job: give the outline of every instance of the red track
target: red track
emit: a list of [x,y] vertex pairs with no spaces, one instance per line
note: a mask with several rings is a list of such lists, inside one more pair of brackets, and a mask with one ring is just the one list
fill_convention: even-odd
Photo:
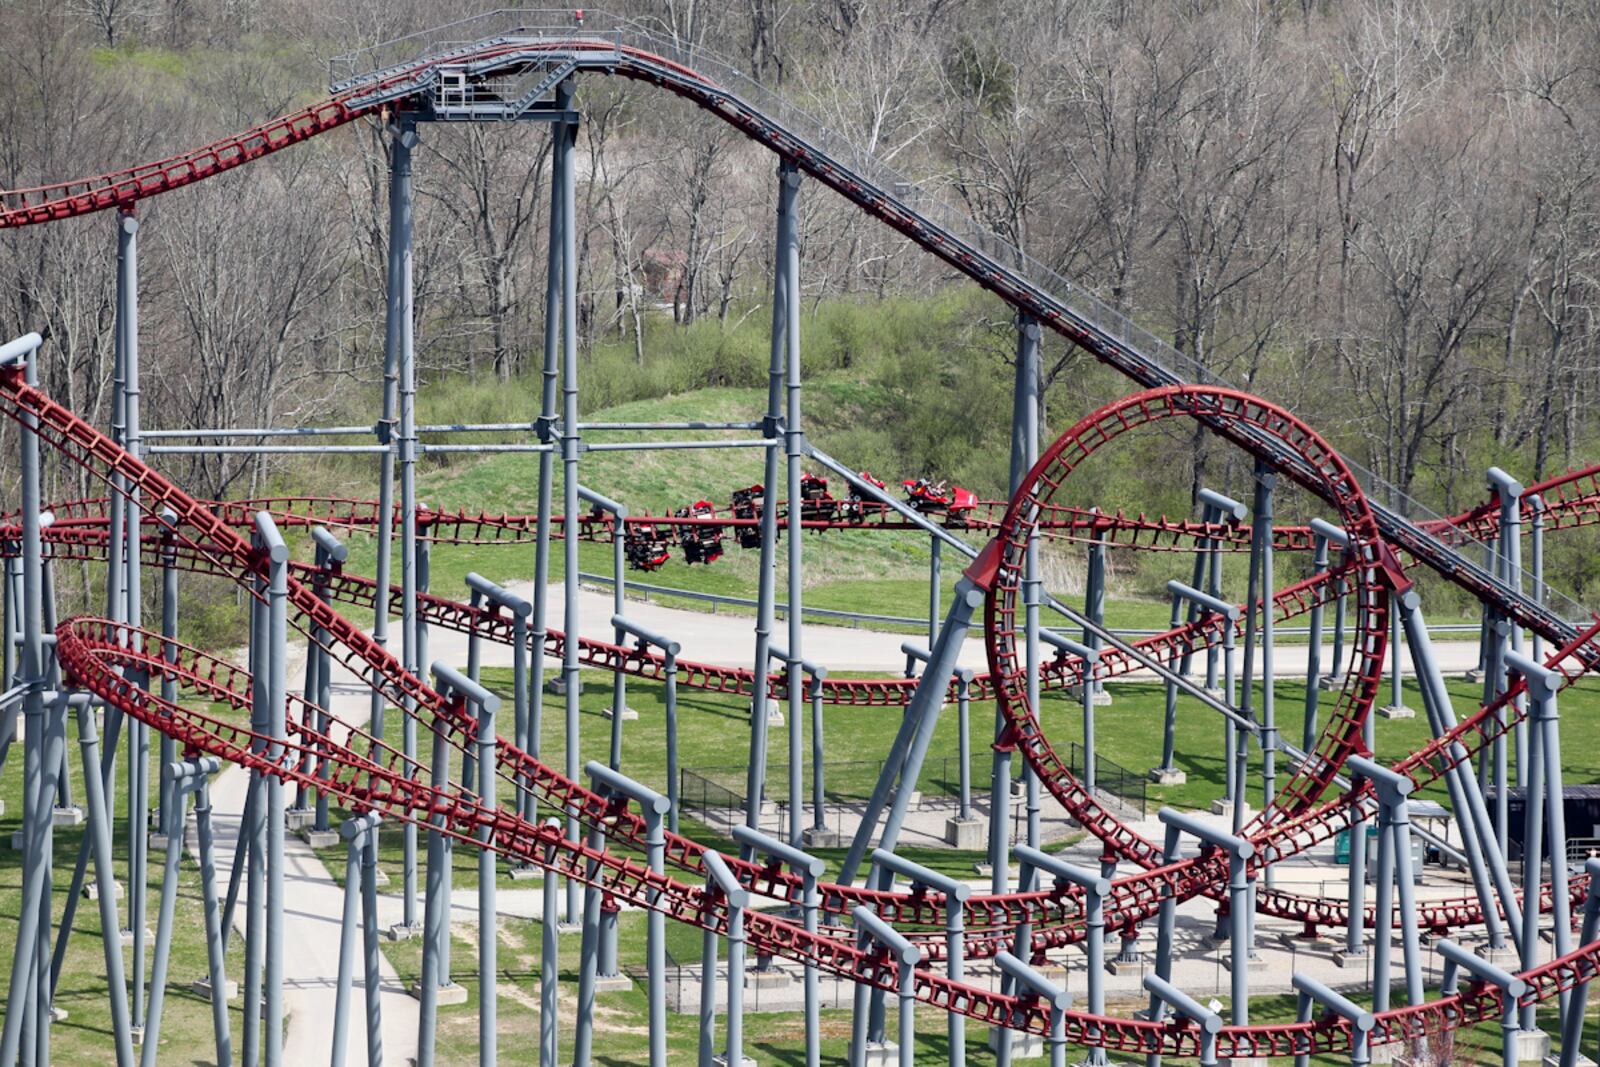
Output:
[[[1344,756],[1359,749],[1359,728],[1376,694],[1386,633],[1386,592],[1407,582],[1353,476],[1319,437],[1283,410],[1231,390],[1174,387],[1138,394],[1086,418],[1046,453],[1007,512],[995,542],[968,574],[988,591],[987,636],[997,698],[1011,728],[1008,738],[1059,799],[1086,814],[1113,850],[1151,869],[1116,880],[1107,908],[1109,922],[1125,924],[1150,916],[1163,898],[1214,892],[1226,875],[1216,854],[1157,867],[1150,847],[1096,808],[1055,757],[1018,680],[1015,614],[1019,552],[1028,539],[1031,503],[1046,503],[1083,457],[1132,426],[1175,416],[1194,417],[1258,455],[1265,433],[1293,452],[1303,464],[1286,472],[1336,509],[1351,536],[1361,661],[1311,759],[1249,829],[1264,857],[1280,860],[1326,838],[1372,804],[1367,789],[1322,801]],[[722,905],[696,885],[653,874],[612,850],[593,850],[452,789],[434,790],[417,781],[417,767],[356,731],[344,742],[298,729],[279,757],[268,759],[261,739],[236,725],[164,701],[125,680],[117,671],[131,665],[238,708],[247,699],[248,679],[190,649],[175,666],[164,662],[159,637],[98,620],[76,619],[57,629],[57,654],[74,681],[186,745],[417,823],[441,818],[448,832],[467,842],[486,827],[496,850],[597,885],[612,897],[712,930],[726,925]],[[1113,365],[1132,366],[1129,359],[903,209],[807,151],[799,141],[705,78],[647,51],[584,40],[545,43],[550,52],[605,55],[588,67],[654,83],[691,100],[785,156],[862,207]],[[266,567],[231,525],[22,380],[15,368],[0,374],[0,406],[10,418],[37,420],[40,438],[100,477],[120,474],[152,513],[168,507],[178,516],[168,534],[194,565],[245,583]],[[202,179],[344,124],[364,112],[349,103],[370,85],[183,156],[90,180],[0,194],[0,228],[102,211]],[[289,588],[298,628],[323,628],[339,661],[401,708],[407,706],[458,746],[473,741],[474,722],[323,602],[296,571]],[[898,968],[886,957],[859,950],[837,931],[815,934],[770,915],[751,914],[747,928],[754,947],[892,991]],[[617,842],[638,845],[643,821],[498,739],[499,771],[557,809],[573,808]],[[1053,891],[973,898],[967,908],[988,944],[1020,920],[1038,924],[1042,944],[1074,939],[1082,906],[1076,893]],[[1197,1033],[1183,1022],[1153,1022],[1067,1013],[1068,1040],[1135,1053],[1196,1054]],[[1374,1038],[1380,1044],[1498,1016],[1499,993],[1471,986],[1458,996],[1383,1013]],[[976,1018],[1042,1033],[1046,1020],[1040,1007],[948,981],[923,968],[914,975],[917,999]],[[1348,1048],[1347,1024],[1327,1022],[1222,1029],[1220,1055],[1281,1055]],[[1502,731],[1490,706],[1402,762],[1398,767],[1421,785],[1439,776],[1452,741],[1472,751]],[[852,902],[874,902],[889,920],[930,931],[940,921],[942,899],[827,886],[823,897],[832,913]],[[1510,614],[1560,647],[1548,662],[1570,682],[1600,661],[1600,621],[1574,637],[1514,604]],[[1524,974],[1541,1001],[1596,973],[1600,943]],[[1595,521],[1595,482],[1550,494],[1574,525]],[[774,870],[730,860],[744,881],[792,897],[798,887]],[[674,868],[702,875],[702,846],[674,836],[667,847]],[[1473,574],[1448,575],[1478,596],[1498,595]],[[329,760],[330,772],[312,779],[301,768],[313,751]],[[474,59],[528,49],[525,43],[484,48]],[[1472,906],[1439,918],[1442,926],[1472,920]],[[1481,508],[1466,524],[1484,530],[1494,517]],[[1497,702],[1512,721],[1517,687]],[[1276,906],[1294,898],[1263,893],[1263,907]],[[422,64],[380,84],[402,85]]]

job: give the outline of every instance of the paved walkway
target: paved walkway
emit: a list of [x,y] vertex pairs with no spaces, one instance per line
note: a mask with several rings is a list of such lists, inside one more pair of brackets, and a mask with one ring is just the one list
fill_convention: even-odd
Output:
[[[290,1064],[315,1064],[328,1062],[333,1033],[344,892],[312,849],[292,833],[285,840],[284,991],[287,1026],[283,1062]],[[417,1052],[418,1003],[405,992],[393,967],[382,960],[382,1014],[385,1063],[403,1065],[411,1061]],[[248,772],[231,765],[213,782],[211,790],[221,893],[233,861],[248,783]],[[346,1064],[363,1064],[367,1061],[362,970],[359,954],[354,968],[353,1001],[347,1029]],[[369,705],[365,695],[335,692],[334,711],[351,723],[365,722]],[[240,901],[234,915],[234,928],[244,934],[246,887],[241,887]],[[391,921],[385,916],[379,928]],[[303,663],[304,650],[297,653]]]

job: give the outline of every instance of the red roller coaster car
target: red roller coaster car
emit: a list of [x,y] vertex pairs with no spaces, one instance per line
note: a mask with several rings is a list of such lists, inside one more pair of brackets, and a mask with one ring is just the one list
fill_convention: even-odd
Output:
[[653,523],[633,523],[626,526],[624,537],[625,554],[631,569],[649,572],[656,571],[670,559],[669,543],[659,526]]
[[975,492],[957,487],[949,487],[946,481],[920,478],[903,482],[908,501],[914,509],[926,515],[942,515],[950,525],[964,525],[966,516],[976,509],[978,501]]
[[[678,528],[679,543],[683,550],[686,564],[710,564],[722,556],[723,527],[709,525],[683,525]],[[700,500],[687,507],[677,509],[675,517],[713,517],[716,509],[709,501]]]

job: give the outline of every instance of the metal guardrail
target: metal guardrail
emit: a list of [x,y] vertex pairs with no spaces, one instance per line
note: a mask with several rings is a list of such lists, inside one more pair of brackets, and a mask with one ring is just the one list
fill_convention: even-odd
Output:
[[[759,605],[755,599],[661,586],[629,579],[626,584],[629,593],[637,592],[660,597],[684,599],[717,605],[724,605],[754,609]],[[915,618],[814,607],[802,605],[802,618],[839,619],[854,623],[875,622],[925,630],[928,622],[927,617]],[[1428,628],[1430,635],[1480,632],[1480,625],[1476,623],[1431,624]],[[1126,639],[1153,636],[1167,630],[1112,628],[1111,632]],[[1274,627],[1276,636],[1308,636],[1310,627]],[[615,580],[609,576],[580,572],[580,580],[608,586]],[[778,618],[787,618],[787,604],[781,601],[773,605]],[[1325,644],[1332,641],[1331,631],[1325,627]]]

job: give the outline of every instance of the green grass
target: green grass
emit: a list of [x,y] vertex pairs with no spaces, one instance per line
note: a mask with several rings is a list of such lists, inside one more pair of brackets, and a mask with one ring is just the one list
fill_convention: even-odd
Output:
[[[160,1034],[161,1064],[210,1064],[214,1047],[210,1003],[190,990],[190,983],[207,974],[203,918],[198,869],[186,852],[180,865],[168,984]],[[112,1049],[109,989],[106,980],[98,903],[80,898],[54,1005],[69,1015],[52,1029],[52,1061],[67,1064],[107,1062]],[[9,984],[9,963],[16,938],[22,888],[22,852],[8,848],[0,849],[0,944],[5,964],[0,970],[0,999]],[[113,827],[114,874],[126,892],[118,902],[120,921],[127,924],[131,899],[126,825],[128,748],[125,724],[111,793],[117,825]],[[59,924],[85,826],[55,828],[52,879],[52,923]],[[5,803],[5,814],[0,819],[0,839],[9,842],[12,833],[21,828],[22,803],[21,744],[17,744],[7,760],[14,772],[0,776],[0,797]],[[165,853],[152,850],[149,855],[146,927],[155,932],[164,874]],[[84,804],[81,761],[74,715],[67,741],[74,804]],[[230,1004],[231,1031],[237,1050],[242,1023],[239,997]],[[151,808],[155,807],[158,740],[151,733]],[[242,975],[241,953],[235,950],[228,955],[228,975],[237,981]],[[132,946],[122,947],[125,972],[132,987]],[[227,870],[219,870],[219,897],[226,889]],[[146,947],[145,967],[153,966],[153,948]],[[92,860],[87,880],[95,880]]]

